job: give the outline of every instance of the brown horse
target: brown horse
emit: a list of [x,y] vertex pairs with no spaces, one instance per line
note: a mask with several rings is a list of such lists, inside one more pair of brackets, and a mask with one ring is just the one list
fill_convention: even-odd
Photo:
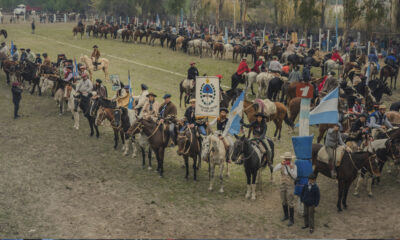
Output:
[[121,37],[123,42],[126,41],[126,42],[130,40],[131,38],[134,39],[134,36],[132,31],[128,29],[126,29],[122,31]]
[[[200,154],[201,149],[200,148],[200,142],[197,136],[195,128],[186,128],[183,132],[178,135],[178,141],[177,139],[178,148],[177,153],[179,156],[183,156],[185,164],[186,169],[186,173],[185,178],[187,181],[189,174],[189,158],[193,159],[194,182],[195,181],[197,181],[197,170],[199,169],[200,161],[201,161]],[[197,165],[197,160],[199,161],[199,165]]]
[[294,98],[290,101],[288,106],[289,112],[289,118],[291,122],[295,122],[296,119],[300,111],[301,98],[299,97],[295,97],[297,98]]
[[[278,134],[278,140],[280,140],[283,120],[293,131],[294,126],[293,121],[292,123],[288,117],[287,109],[282,103],[278,102],[273,102],[275,103],[277,112],[267,118],[267,121],[273,121],[276,127],[275,134],[274,132],[274,136],[275,138]],[[245,113],[249,122],[252,122],[256,120],[255,116],[258,111],[259,107],[260,106],[256,103],[246,100],[245,99],[243,105],[244,111]]]
[[237,59],[240,54],[240,57],[244,56],[243,55],[242,51],[242,47],[239,45],[235,45],[233,48],[233,55],[232,53],[233,58],[233,62],[236,63],[237,63]]
[[385,66],[381,68],[380,73],[380,80],[386,82],[388,77],[390,77],[391,82],[390,83],[390,88],[392,88],[396,89],[397,81],[398,69],[397,71],[392,67],[388,65],[385,65]]
[[163,123],[157,123],[150,119],[140,119],[131,126],[127,132],[127,134],[133,136],[139,133],[144,133],[145,136],[147,136],[151,149],[155,152],[158,164],[157,168],[158,174],[159,172],[160,177],[163,177],[164,168],[163,168],[165,148],[167,147],[169,141],[170,135],[168,130]]
[[77,34],[80,33],[81,35],[81,40],[85,31],[85,25],[82,26],[81,27],[79,26],[75,26],[73,29],[73,35],[76,40],[76,38]]
[[[344,209],[347,209],[347,197],[349,189],[352,183],[358,175],[358,170],[365,169],[372,174],[376,176],[380,176],[380,172],[378,167],[378,163],[375,155],[367,152],[362,152],[348,153],[346,152],[343,157],[342,161],[339,167],[337,167],[338,191],[338,195],[337,208],[339,212],[342,211],[342,204]],[[325,163],[318,160],[318,153],[323,145],[319,144],[312,144],[312,160],[314,172],[317,176],[319,172],[328,177],[331,178],[331,173],[329,165]]]
[[222,59],[224,54],[224,44],[221,42],[217,42],[213,43],[213,53],[214,57],[217,56],[215,57],[221,56],[218,58]]

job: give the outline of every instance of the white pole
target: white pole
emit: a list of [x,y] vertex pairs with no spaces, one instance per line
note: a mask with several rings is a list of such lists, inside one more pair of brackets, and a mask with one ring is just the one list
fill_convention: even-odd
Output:
[[311,50],[313,46],[312,45],[313,41],[312,43],[313,37],[312,33],[310,36],[310,43],[309,47]]
[[309,121],[310,107],[311,99],[307,98],[301,98],[300,112],[299,125],[299,136],[309,136]]
[[329,52],[329,48],[330,38],[330,31],[328,28],[326,43],[327,41],[327,52]]
[[107,23],[107,16],[105,14],[104,19],[104,23]]
[[67,21],[67,17],[65,13],[64,15],[64,21],[66,24]]
[[318,44],[319,50],[323,50],[321,48],[321,38],[322,30],[320,27],[319,32],[319,46]]
[[370,41],[368,41],[368,46],[367,55],[371,54],[370,53],[370,50],[371,46]]
[[120,15],[119,19],[119,23],[122,24],[122,17]]
[[57,19],[56,18],[56,14],[54,14],[54,15],[53,23],[56,23]]

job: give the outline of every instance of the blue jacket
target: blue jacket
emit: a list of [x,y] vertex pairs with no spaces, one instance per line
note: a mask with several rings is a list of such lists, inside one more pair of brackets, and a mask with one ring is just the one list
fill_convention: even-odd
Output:
[[317,206],[319,205],[320,197],[320,192],[318,187],[317,184],[314,183],[309,191],[309,189],[308,184],[304,186],[300,197],[302,202],[307,206]]

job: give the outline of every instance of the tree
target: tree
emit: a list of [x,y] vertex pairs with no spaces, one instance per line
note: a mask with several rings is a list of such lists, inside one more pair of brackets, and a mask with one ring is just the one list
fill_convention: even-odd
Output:
[[343,10],[344,16],[343,14],[345,25],[343,37],[344,41],[342,41],[343,46],[341,47],[345,48],[347,41],[348,36],[348,32],[354,25],[354,24],[358,22],[361,17],[363,10],[358,4],[358,0],[343,0]]
[[366,26],[366,32],[369,39],[372,39],[372,31],[370,31],[371,26],[375,26],[378,24],[378,20],[383,19],[384,15],[385,15],[384,0],[364,0],[363,3],[363,7],[364,13],[363,15],[365,20]]
[[311,29],[316,20],[316,16],[317,18],[320,14],[320,13],[316,8],[316,0],[303,0],[300,5],[299,8],[299,16],[303,24],[304,29],[306,32]]
[[224,3],[224,0],[217,0],[216,15],[216,26],[219,32],[221,29],[219,28],[220,16],[220,15],[222,11]]
[[325,25],[325,16],[326,4],[327,4],[326,0],[321,0],[321,11],[320,26],[321,29],[324,29]]

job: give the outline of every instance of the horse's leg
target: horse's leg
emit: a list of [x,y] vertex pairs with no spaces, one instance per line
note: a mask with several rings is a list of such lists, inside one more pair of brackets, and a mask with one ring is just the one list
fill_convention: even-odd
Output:
[[193,158],[193,165],[194,177],[194,181],[197,181],[197,168],[198,170],[197,165],[197,161],[198,155],[196,154]]
[[89,123],[90,131],[91,131],[90,134],[91,138],[94,134],[94,131],[92,123],[90,117],[87,117],[88,123]]
[[148,153],[148,159],[149,161],[148,170],[151,170],[152,168],[151,157],[152,159],[152,151],[150,147],[149,146]]
[[185,179],[188,180],[189,172],[189,170],[188,163],[189,165],[188,161],[188,157],[184,156],[184,160],[186,172]]
[[256,200],[256,182],[258,173],[258,169],[253,169],[251,175],[252,175],[252,179],[251,190],[252,191],[251,196],[251,200]]
[[93,127],[94,126],[96,133],[96,138],[99,138],[99,132],[98,127],[99,126],[95,125],[95,118],[91,118],[92,120],[91,119],[92,123]]
[[118,137],[119,133],[118,130],[114,130],[114,150],[116,150],[118,145],[118,141],[119,135]]
[[247,199],[249,199],[251,195],[251,173],[250,169],[245,167],[245,171],[247,180],[247,191],[245,197]]
[[223,158],[222,160],[221,158],[219,165],[220,163],[220,177],[219,175],[220,179],[220,191],[218,192],[222,193],[224,192],[223,179],[224,166],[225,158]]
[[351,181],[347,182],[346,182],[344,186],[344,194],[342,200],[343,208],[346,209],[347,209],[347,198],[348,192],[350,188],[351,184]]
[[131,138],[132,152],[132,156],[130,157],[135,158],[136,156],[137,146],[135,141],[132,139]]
[[339,180],[338,187],[338,193],[337,208],[340,213],[342,211],[341,202],[343,194],[344,187],[344,183],[343,180]]
[[145,150],[143,147],[140,147],[140,148],[142,155],[142,169],[145,169],[145,161],[146,157]]
[[163,166],[164,155],[165,151],[164,153],[165,149],[164,148],[160,148],[159,152],[160,150],[159,156],[160,154],[160,177],[163,177],[163,171],[164,173]]

